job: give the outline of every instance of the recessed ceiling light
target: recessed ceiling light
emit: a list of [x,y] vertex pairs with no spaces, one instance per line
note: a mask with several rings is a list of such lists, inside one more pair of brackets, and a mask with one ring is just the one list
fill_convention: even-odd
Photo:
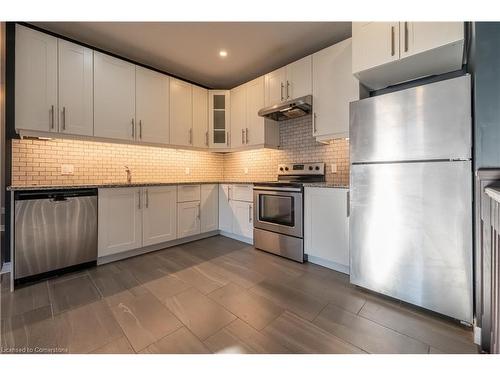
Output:
[[219,56],[222,57],[227,57],[227,51],[223,50],[220,50],[219,52]]

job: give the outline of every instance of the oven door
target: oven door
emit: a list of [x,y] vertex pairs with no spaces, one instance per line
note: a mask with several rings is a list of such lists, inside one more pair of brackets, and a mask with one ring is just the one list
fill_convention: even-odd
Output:
[[278,233],[303,238],[303,200],[301,189],[284,188],[276,188],[254,187],[254,227]]

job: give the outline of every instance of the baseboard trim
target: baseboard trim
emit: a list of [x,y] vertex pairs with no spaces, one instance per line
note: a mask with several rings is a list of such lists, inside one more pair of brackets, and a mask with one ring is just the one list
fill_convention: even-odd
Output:
[[311,263],[319,265],[348,275],[350,274],[350,267],[345,265],[340,264],[335,262],[323,259],[315,256],[307,255],[307,261]]
[[228,232],[221,230],[219,232],[220,235],[233,239],[252,245],[254,244],[253,238],[250,238],[238,235]]
[[210,237],[215,236],[219,234],[219,230],[213,231],[187,237],[149,246],[109,255],[97,258],[97,265],[101,265],[136,256],[176,246],[190,242]]

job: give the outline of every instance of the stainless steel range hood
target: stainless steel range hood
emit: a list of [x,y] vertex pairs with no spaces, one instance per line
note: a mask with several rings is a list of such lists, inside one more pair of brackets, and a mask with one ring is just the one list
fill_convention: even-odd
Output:
[[261,109],[258,113],[259,116],[271,119],[275,121],[282,121],[295,118],[301,117],[311,113],[312,109],[312,95],[308,95],[296,99],[292,99],[281,103],[276,104],[272,106]]

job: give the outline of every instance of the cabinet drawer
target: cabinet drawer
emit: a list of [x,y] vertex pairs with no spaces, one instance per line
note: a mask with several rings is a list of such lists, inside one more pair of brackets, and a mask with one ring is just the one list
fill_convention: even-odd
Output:
[[253,185],[244,185],[236,184],[230,186],[230,199],[232,200],[248,202],[253,202]]
[[177,201],[180,202],[200,201],[201,196],[200,185],[178,185],[177,190],[178,188]]

